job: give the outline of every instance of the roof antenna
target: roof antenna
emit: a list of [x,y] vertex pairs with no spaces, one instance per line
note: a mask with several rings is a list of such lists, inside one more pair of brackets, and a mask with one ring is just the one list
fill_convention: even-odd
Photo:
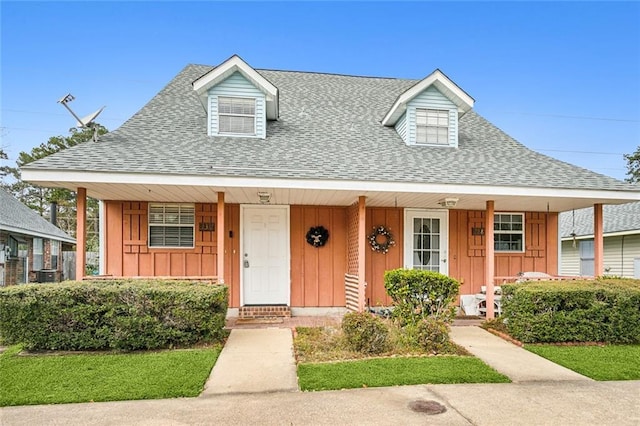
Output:
[[98,138],[98,128],[95,124],[94,121],[97,117],[102,111],[106,106],[101,107],[100,109],[89,115],[81,119],[73,112],[67,104],[75,99],[75,97],[69,93],[57,102],[61,104],[71,113],[71,115],[77,120],[76,127],[84,128],[93,129],[94,133],[92,138],[93,142],[97,142]]

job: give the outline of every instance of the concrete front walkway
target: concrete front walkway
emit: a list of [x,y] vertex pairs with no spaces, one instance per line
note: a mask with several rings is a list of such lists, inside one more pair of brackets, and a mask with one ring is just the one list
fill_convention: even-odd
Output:
[[264,329],[233,329],[218,359],[206,384],[202,396],[224,394],[287,391],[298,391],[296,367],[293,351],[292,329],[282,328],[266,328]]
[[545,359],[498,337],[479,327],[471,326],[451,326],[450,338],[457,344],[463,347],[499,372],[507,376],[514,382],[566,381],[591,381],[591,379]]

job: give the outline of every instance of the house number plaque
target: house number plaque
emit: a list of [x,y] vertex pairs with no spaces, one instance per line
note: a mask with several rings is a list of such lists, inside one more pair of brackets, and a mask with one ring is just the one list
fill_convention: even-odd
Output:
[[215,231],[215,223],[213,222],[208,222],[206,223],[199,223],[199,230],[202,231]]
[[482,236],[486,233],[484,233],[484,228],[480,227],[474,227],[470,229],[473,236]]

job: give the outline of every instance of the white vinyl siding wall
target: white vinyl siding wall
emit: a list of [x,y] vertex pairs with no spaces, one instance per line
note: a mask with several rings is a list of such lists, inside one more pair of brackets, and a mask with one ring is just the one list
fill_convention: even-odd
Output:
[[[640,235],[637,234],[633,235],[604,237],[604,255],[603,264],[605,271],[605,275],[610,275],[621,276],[630,278],[634,278],[634,258],[640,257]],[[605,269],[610,267],[609,272]]]
[[406,118],[407,114],[405,113],[397,122],[395,126],[395,129],[397,132],[401,137],[405,143],[408,143],[407,138],[407,120]]
[[563,275],[576,276],[580,275],[580,259],[579,240],[576,240],[576,248],[573,247],[573,240],[568,241],[562,241],[561,249],[562,251],[562,261],[560,269],[560,274]]
[[[634,276],[634,258],[640,258],[640,234],[633,234],[622,236],[612,236],[604,238],[604,244],[603,265],[605,269],[605,275],[620,276],[631,278]],[[581,240],[576,240],[576,248],[573,249],[572,240],[562,241],[562,256],[561,275],[580,275],[580,257],[579,244]]]
[[[403,138],[408,145],[417,145],[416,109],[445,110],[449,111],[449,136],[448,145],[438,145],[441,146],[458,147],[458,115],[457,106],[436,89],[433,85],[410,101],[407,105],[407,111],[405,115],[407,136]],[[399,122],[396,127],[398,130]]]
[[266,102],[265,95],[240,73],[236,72],[208,91],[209,125],[209,135],[214,136],[234,136],[236,135],[225,133],[219,133],[218,112],[218,97],[233,98],[255,99],[255,135],[239,134],[237,136],[266,138]]

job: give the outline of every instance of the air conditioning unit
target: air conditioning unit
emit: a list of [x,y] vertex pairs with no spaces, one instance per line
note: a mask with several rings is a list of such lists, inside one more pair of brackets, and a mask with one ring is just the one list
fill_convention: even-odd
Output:
[[38,282],[43,283],[50,283],[57,282],[59,281],[58,276],[58,271],[54,270],[40,270],[37,277]]

